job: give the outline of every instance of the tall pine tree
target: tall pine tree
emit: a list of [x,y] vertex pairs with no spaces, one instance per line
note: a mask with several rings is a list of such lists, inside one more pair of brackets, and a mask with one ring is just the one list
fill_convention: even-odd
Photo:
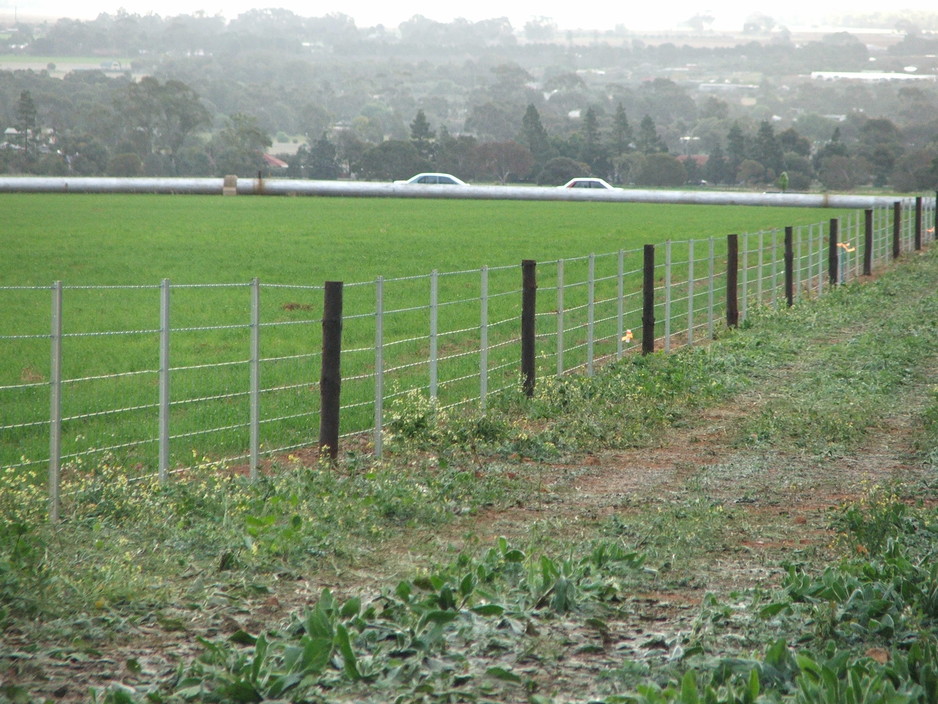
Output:
[[31,133],[34,137],[38,127],[38,112],[30,92],[28,91],[22,91],[17,103],[16,114],[16,129],[22,134],[23,140],[23,147],[26,153],[29,153],[29,140]]

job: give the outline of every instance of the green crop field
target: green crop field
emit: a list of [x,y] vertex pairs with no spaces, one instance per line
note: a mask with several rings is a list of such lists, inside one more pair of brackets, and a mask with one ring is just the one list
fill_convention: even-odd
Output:
[[[641,284],[641,246],[716,237],[721,257],[725,234],[770,231],[847,216],[845,211],[772,208],[601,203],[110,195],[0,195],[0,300],[4,313],[0,320],[0,465],[41,467],[48,452],[51,283],[64,285],[62,309],[63,451],[66,459],[112,447],[145,471],[152,470],[156,446],[161,280],[172,283],[172,464],[190,463],[193,455],[236,456],[244,452],[247,431],[252,278],[261,281],[260,325],[262,344],[263,428],[278,449],[307,444],[315,427],[322,286],[327,281],[346,282],[343,341],[343,433],[369,427],[374,415],[375,278],[386,278],[385,368],[399,369],[389,398],[405,389],[426,387],[431,346],[453,361],[440,371],[441,398],[478,398],[480,268],[490,267],[490,365],[493,391],[517,380],[515,339],[521,259],[540,261],[539,335],[551,333],[557,259],[567,260],[568,326],[586,324],[586,255],[605,255],[597,264],[595,298],[614,308],[616,251],[630,251],[626,290],[635,291]],[[429,341],[429,273],[439,271],[439,340]],[[617,339],[613,317],[599,312],[605,349]],[[585,332],[569,333],[566,340],[574,354],[584,355]],[[556,360],[542,355],[538,365],[549,373]]]
[[256,276],[266,283],[319,284],[326,280],[365,281],[380,275],[390,277],[513,264],[525,258],[543,261],[634,248],[668,239],[683,240],[820,222],[843,215],[843,211],[812,209],[600,203],[311,198],[222,198],[207,196],[64,195],[0,194],[0,244],[3,248],[0,285],[47,285],[56,279],[72,285],[155,284],[165,277],[176,283],[242,283]]

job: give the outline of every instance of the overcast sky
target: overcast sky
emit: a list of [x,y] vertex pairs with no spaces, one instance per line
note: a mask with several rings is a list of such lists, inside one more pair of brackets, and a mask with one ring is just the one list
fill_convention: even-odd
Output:
[[[714,29],[739,29],[747,16],[755,12],[761,12],[790,27],[822,24],[826,17],[883,10],[882,0],[829,0],[821,4],[815,0],[788,0],[781,2],[752,3],[742,9],[740,0],[669,0],[665,2],[630,2],[623,0],[608,2],[561,2],[557,0],[478,0],[468,3],[443,3],[433,0],[413,0],[402,2],[382,0],[166,0],[156,4],[151,0],[96,0],[77,2],[66,0],[0,0],[0,20],[10,22],[15,12],[19,18],[48,17],[70,17],[76,19],[92,19],[102,12],[113,14],[120,8],[139,14],[155,13],[164,16],[202,11],[210,15],[220,14],[230,19],[251,8],[282,7],[302,16],[317,17],[338,12],[351,16],[360,28],[381,24],[392,28],[418,14],[435,21],[448,22],[459,17],[472,21],[507,16],[516,29],[523,29],[525,23],[536,17],[549,17],[562,29],[612,29],[620,25],[634,30],[675,28],[696,14],[706,11],[715,18]],[[893,11],[901,7],[933,11],[934,0],[903,0],[888,9]]]

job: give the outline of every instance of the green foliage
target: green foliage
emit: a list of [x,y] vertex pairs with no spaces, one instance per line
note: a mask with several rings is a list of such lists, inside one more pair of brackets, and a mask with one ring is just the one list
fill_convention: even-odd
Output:
[[531,557],[502,538],[478,559],[462,554],[455,562],[438,571],[403,581],[369,602],[356,595],[341,603],[328,590],[285,630],[224,641],[203,641],[205,651],[177,683],[172,701],[260,701],[283,698],[287,701],[318,701],[318,692],[329,691],[333,696],[372,701],[385,697],[400,701],[474,699],[478,696],[500,699],[516,687],[531,688],[534,684],[520,672],[516,652],[529,633],[560,617],[586,620],[601,630],[604,605],[621,597],[622,579],[641,574],[644,557],[613,542],[598,542],[585,547],[582,557],[556,560],[547,556]]
[[546,162],[537,174],[537,184],[544,186],[560,186],[573,178],[591,175],[591,170],[588,165],[568,157],[553,157]]
[[63,482],[62,525],[56,529],[46,523],[46,499],[41,488],[25,474],[15,473],[0,496],[0,616],[52,615],[83,608],[100,608],[113,603],[138,604],[162,598],[162,588],[147,575],[175,573],[187,565],[180,554],[227,574],[251,569],[260,573],[318,562],[346,552],[355,542],[369,542],[412,525],[437,525],[503,499],[516,483],[498,471],[472,472],[435,463],[408,468],[405,481],[397,468],[375,464],[363,467],[300,466],[278,467],[276,473],[254,482],[222,465],[204,461],[164,486],[155,481],[130,482],[125,467],[105,462],[96,466],[68,466]]
[[[829,305],[796,307],[787,319],[787,324],[821,331],[840,327],[839,319],[862,320],[831,344],[824,347],[810,363],[799,353],[799,363],[806,366],[808,373],[789,378],[782,376],[773,379],[773,401],[756,417],[747,422],[741,433],[750,443],[780,442],[786,438],[799,447],[822,453],[833,453],[864,436],[894,406],[897,390],[915,381],[915,361],[932,349],[938,340],[938,330],[929,322],[938,312],[938,300],[924,293],[921,279],[914,277],[905,281],[901,293],[890,282],[887,296],[902,295],[919,302],[913,307],[882,315],[880,294],[865,287],[851,287],[835,291]],[[751,336],[747,330],[748,344],[758,344],[763,338],[761,332]],[[887,338],[894,342],[885,349],[881,341]]]
[[44,524],[46,507],[45,498],[41,489],[29,474],[6,468],[3,473],[3,489],[0,493],[0,628],[6,621],[8,615],[32,615],[40,611],[42,602],[53,579],[53,574],[49,569],[47,553],[50,535]]
[[933,387],[929,400],[921,414],[921,425],[922,431],[921,436],[917,440],[917,450],[923,464],[931,468],[938,468],[938,387]]
[[833,518],[833,526],[849,549],[861,553],[878,553],[886,547],[887,543],[901,536],[906,536],[906,540],[915,540],[915,536],[920,533],[923,541],[928,542],[933,531],[927,525],[921,525],[921,516],[910,507],[899,495],[897,491],[878,486],[870,486],[859,500],[840,508]]
[[[911,509],[890,531],[895,537],[875,545],[873,550],[851,551],[843,561],[816,573],[791,564],[780,590],[773,593],[752,592],[752,604],[723,604],[711,596],[706,600],[696,631],[698,640],[707,630],[729,628],[731,615],[736,628],[756,628],[739,624],[739,619],[763,620],[762,628],[784,633],[757,658],[707,656],[701,640],[684,651],[680,669],[664,687],[651,682],[637,686],[633,694],[607,697],[606,703],[662,704],[699,702],[717,704],[787,703],[820,704],[899,702],[930,704],[938,697],[938,567],[934,562],[934,509]],[[921,530],[932,531],[931,539],[920,539]],[[740,595],[730,595],[737,603]]]

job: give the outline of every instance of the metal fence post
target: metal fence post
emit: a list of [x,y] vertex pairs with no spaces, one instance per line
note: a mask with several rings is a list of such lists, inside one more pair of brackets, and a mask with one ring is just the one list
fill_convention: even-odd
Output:
[[489,347],[488,334],[489,321],[488,316],[488,267],[484,265],[480,271],[480,403],[482,410],[486,408],[488,388],[488,351]]
[[804,288],[806,294],[810,294],[814,284],[814,274],[813,270],[814,252],[814,230],[813,223],[808,225],[807,250],[807,259],[805,267],[806,272]]
[[756,280],[757,284],[756,289],[757,306],[764,305],[764,266],[765,234],[764,230],[760,230],[758,234],[758,241],[757,268]]
[[431,399],[436,399],[438,394],[438,352],[437,348],[438,340],[438,282],[439,276],[437,270],[432,270],[430,278],[430,320],[429,343],[429,392]]
[[327,281],[325,287],[324,306],[322,324],[322,354],[320,392],[321,398],[320,429],[319,437],[320,455],[335,460],[338,455],[338,442],[340,417],[341,365],[341,338],[342,332],[343,282]]
[[383,338],[383,319],[384,311],[383,288],[384,280],[383,276],[377,276],[375,283],[376,300],[375,307],[375,386],[374,390],[375,398],[374,435],[374,448],[375,456],[380,459],[383,451],[383,399],[384,377]]
[[259,278],[255,277],[251,283],[251,340],[250,363],[250,480],[256,480],[259,467],[260,425],[260,287]]
[[739,317],[745,320],[748,310],[749,267],[748,263],[749,257],[749,250],[748,243],[749,235],[745,232],[742,236],[738,236],[742,244],[741,276],[742,280],[741,287],[741,294],[737,298],[737,324]]
[[618,250],[617,267],[617,359],[621,359],[623,355],[624,329],[624,250]]
[[708,265],[708,338],[712,340],[714,336],[715,313],[714,308],[715,300],[715,239],[711,236],[709,240]]
[[855,212],[853,219],[854,224],[853,229],[853,237],[851,241],[858,243],[853,248],[855,252],[853,260],[854,266],[854,279],[859,279],[861,272],[861,256],[859,252],[859,242],[861,238],[861,221],[859,212]]
[[692,346],[694,341],[694,294],[695,290],[694,257],[694,240],[690,239],[688,245],[688,293],[687,316],[687,342],[688,346]]
[[58,523],[60,510],[61,429],[61,396],[62,384],[61,373],[62,351],[62,285],[60,281],[55,281],[52,286],[50,347],[50,451],[48,483],[49,497],[49,516],[51,522]]
[[778,307],[778,230],[774,229],[772,232],[772,269],[772,305],[776,310]]
[[522,304],[521,327],[521,358],[522,386],[524,394],[529,397],[533,397],[535,385],[535,378],[536,292],[537,288],[536,277],[536,260],[522,260]]
[[914,249],[919,252],[922,248],[923,214],[923,200],[921,196],[915,196],[915,203],[914,236]]
[[565,371],[564,364],[564,260],[560,258],[557,262],[557,333],[556,335],[557,341],[556,345],[557,349],[556,355],[557,359],[557,372],[558,376],[562,375]]
[[816,269],[816,287],[817,295],[820,296],[823,294],[823,288],[824,284],[823,279],[824,257],[824,238],[823,225],[817,222],[817,234],[816,257],[817,262]]
[[665,296],[664,311],[665,319],[664,342],[664,351],[669,354],[671,343],[671,306],[672,260],[672,242],[670,239],[665,242],[665,273],[664,290]]
[[786,226],[784,231],[785,233],[784,248],[784,259],[785,297],[787,306],[790,307],[794,305],[794,271],[793,230],[793,226]]
[[170,296],[171,288],[169,279],[163,279],[161,283],[160,328],[159,413],[159,454],[158,475],[160,483],[165,483],[167,479],[170,454],[169,440],[170,424],[170,339],[171,335],[170,322]]
[[587,315],[587,375],[592,376],[594,372],[594,360],[595,354],[594,350],[595,340],[595,254],[590,254],[588,258],[588,288]]

